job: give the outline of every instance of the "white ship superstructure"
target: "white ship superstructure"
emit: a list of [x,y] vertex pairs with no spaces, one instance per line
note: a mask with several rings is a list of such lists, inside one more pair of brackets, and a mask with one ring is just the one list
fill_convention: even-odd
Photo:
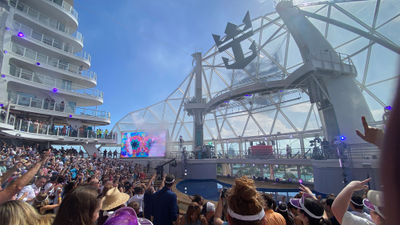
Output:
[[110,124],[110,113],[93,109],[93,107],[103,104],[103,93],[96,88],[97,82],[97,73],[90,71],[91,63],[91,56],[83,51],[84,41],[83,35],[78,30],[78,14],[73,7],[73,0],[10,0],[0,2],[0,40],[2,47],[0,90],[0,105],[2,109],[2,119],[1,134],[35,140],[41,140],[61,142],[81,142],[86,144],[96,139],[96,143],[112,139],[112,135],[103,133],[100,135],[96,132],[97,126]]

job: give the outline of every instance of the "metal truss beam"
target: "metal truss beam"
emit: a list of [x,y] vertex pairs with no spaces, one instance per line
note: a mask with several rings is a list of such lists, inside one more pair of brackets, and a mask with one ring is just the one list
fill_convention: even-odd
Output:
[[360,29],[356,28],[352,26],[336,20],[334,20],[330,18],[313,13],[312,13],[302,10],[299,11],[306,16],[319,20],[330,23],[339,27],[347,30],[360,35],[381,45],[393,51],[398,54],[400,54],[400,47],[391,43],[388,42],[379,37],[373,35]]

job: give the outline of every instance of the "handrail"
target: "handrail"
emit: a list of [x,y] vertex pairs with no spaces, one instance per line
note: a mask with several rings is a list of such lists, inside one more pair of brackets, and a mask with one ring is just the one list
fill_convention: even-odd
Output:
[[77,20],[78,20],[78,13],[73,7],[73,6],[63,0],[61,4],[61,5],[55,2],[55,0],[46,0],[49,2],[53,5],[62,10],[66,12],[72,16]]
[[83,86],[71,82],[71,83],[65,80],[59,79],[52,77],[39,73],[30,71],[14,65],[10,63],[10,75],[22,79],[37,83],[46,85],[52,87],[50,88],[55,88],[74,93],[82,94],[91,96],[96,97],[103,98],[103,92],[97,89],[93,88],[89,89]]
[[18,94],[14,92],[9,92],[9,100],[11,104],[33,108],[50,111],[59,112],[75,115],[81,115],[95,117],[105,119],[110,119],[111,117],[110,112],[101,111],[79,107],[72,106],[67,103],[59,102],[55,102],[54,100],[47,98],[46,99],[35,97],[27,96],[29,95]]
[[232,90],[232,89],[236,89],[248,86],[255,83],[261,83],[261,82],[265,83],[270,81],[283,80],[281,79],[272,79],[270,78],[279,77],[281,78],[284,77],[278,74],[271,74],[266,76],[252,77],[252,78],[247,80],[244,82],[241,81],[237,83],[232,85],[232,86],[219,91],[213,96],[213,98],[217,97]]
[[64,62],[56,58],[50,57],[41,53],[35,51],[31,49],[26,48],[21,45],[11,42],[11,48],[14,53],[27,58],[31,60],[33,60],[40,64],[43,63],[47,65],[55,67],[62,70],[86,77],[93,80],[97,80],[97,76],[95,72],[87,70],[83,71],[81,69],[79,66]]
[[10,114],[10,118],[13,117],[13,119],[9,120],[8,124],[14,126],[14,130],[22,132],[61,137],[66,137],[92,139],[117,140],[117,134],[110,131],[107,135],[103,132],[99,135],[93,130],[91,130],[87,127],[85,130],[83,127],[79,128],[73,128],[70,126],[65,126],[50,124],[46,122],[40,121],[32,121],[24,119],[19,118],[15,118],[14,116]]
[[[333,68],[335,64],[341,67],[343,67],[343,65],[347,65],[350,66],[351,72],[355,73],[354,68],[355,70],[354,64],[348,54],[336,52],[334,54],[331,52],[321,51],[319,56],[316,55],[312,55],[312,59],[317,61],[322,62],[322,66],[325,66],[325,64],[331,64]],[[241,81],[237,83],[232,85],[232,86],[219,91],[212,97],[214,98],[219,96],[232,90],[232,89],[236,89],[248,86],[255,83],[266,82],[274,80],[284,80],[282,79],[270,79],[276,77],[284,78],[284,76],[279,76],[279,74],[274,73],[276,74],[271,74],[264,76],[257,77],[253,77],[250,79],[246,80],[243,82]],[[337,55],[339,62],[335,62],[334,59]]]
[[54,38],[39,32],[24,24],[20,23],[16,21],[13,21],[16,35],[20,34],[21,31],[23,36],[23,37],[36,42],[37,41],[41,42],[50,46],[59,49],[57,50],[62,50],[67,53],[71,55],[71,56],[78,57],[84,60],[91,61],[91,55],[82,50],[83,51],[77,52],[75,54],[73,47],[68,44],[69,43],[62,42]]
[[110,119],[111,117],[111,116],[110,112],[103,111],[97,110],[81,107],[76,107],[76,109],[75,114],[80,115],[85,115],[97,117]]
[[[336,144],[334,145],[329,145],[327,149],[321,149],[321,147],[308,147],[304,149],[304,153],[301,148],[291,148],[291,153],[288,154],[286,146],[278,148],[274,147],[273,154],[269,155],[263,156],[270,159],[287,159],[292,160],[307,159],[322,160],[333,159],[337,159],[345,156],[347,158],[354,160],[379,160],[381,151],[377,147],[369,145],[361,144],[348,144],[345,149],[339,151],[337,148],[340,146]],[[231,154],[226,149],[224,153],[219,151],[216,154],[215,150],[210,152],[210,154],[202,154],[201,159],[207,159],[211,158],[216,159],[252,159],[261,157],[257,155],[248,154],[247,150],[243,150],[241,156],[238,149],[235,149],[233,152],[236,154]],[[171,151],[167,151],[167,158],[173,158],[182,159],[183,152],[182,150],[173,150]],[[188,159],[193,158],[191,159],[197,158],[199,151],[186,150],[186,158]],[[176,145],[174,147],[180,148]],[[341,152],[339,156],[339,152]]]
[[9,5],[14,8],[40,23],[46,26],[46,27],[50,27],[67,34],[69,36],[82,44],[83,44],[83,36],[80,32],[76,31],[75,33],[71,32],[69,27],[65,26],[66,25],[56,20],[49,17],[30,7],[25,4],[18,2],[18,6],[16,0],[9,0]]

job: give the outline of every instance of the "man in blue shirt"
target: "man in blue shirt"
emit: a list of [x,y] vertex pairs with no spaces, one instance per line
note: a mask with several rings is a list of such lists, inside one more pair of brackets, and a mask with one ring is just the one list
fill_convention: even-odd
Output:
[[154,194],[153,199],[153,207],[154,225],[173,225],[177,218],[178,212],[177,197],[175,193],[171,191],[171,187],[175,184],[175,179],[174,175],[167,175],[164,182],[165,186],[159,191]]
[[71,177],[74,181],[76,179],[78,170],[75,166],[74,168],[70,170],[71,174]]

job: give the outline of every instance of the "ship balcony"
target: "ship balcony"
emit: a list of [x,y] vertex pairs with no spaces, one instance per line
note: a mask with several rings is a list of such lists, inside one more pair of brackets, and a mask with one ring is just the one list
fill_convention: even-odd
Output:
[[86,106],[101,105],[103,102],[103,92],[97,89],[92,88],[88,89],[84,87],[66,80],[59,79],[23,69],[17,67],[11,64],[10,69],[10,75],[7,79],[9,83],[9,87],[16,86],[23,86],[33,90],[35,89],[43,92],[43,91],[59,95],[64,95],[68,98],[76,102],[80,105]]
[[[83,36],[80,32],[76,31],[76,28],[69,27],[69,26],[38,11],[27,5],[20,2],[16,5],[10,1],[10,6],[15,8],[15,12],[14,19],[17,20],[21,20],[25,22],[23,23],[28,23],[32,26],[38,27],[38,28],[47,30],[60,37],[66,39],[66,41],[74,42],[74,48],[77,49],[82,50],[83,46]],[[50,1],[48,0],[40,0],[43,1]]]
[[46,49],[46,50],[51,51],[55,53],[63,55],[76,64],[85,64],[83,65],[87,70],[91,65],[91,55],[85,52],[86,51],[75,52],[73,47],[69,43],[63,42],[59,39],[54,38],[50,36],[33,29],[30,27],[16,21],[14,21],[13,26],[14,30],[13,31],[14,36],[13,37],[15,41],[25,40],[36,45]]
[[106,125],[110,124],[111,120],[111,116],[109,112],[101,111],[83,107],[76,107],[67,103],[61,102],[56,102],[49,98],[45,98],[31,97],[27,95],[12,93],[11,91],[9,94],[9,104],[11,104],[11,109],[15,110],[48,115],[81,120],[87,123],[91,124],[102,125]]
[[9,116],[0,119],[0,133],[10,136],[23,138],[26,139],[67,143],[87,143],[110,144],[115,144],[117,140],[117,133],[109,131],[106,135],[103,131],[101,135],[96,134],[95,130],[92,130],[87,127],[73,128],[70,126],[67,127],[63,125],[51,124],[47,122],[30,121],[26,119],[18,118],[11,113],[1,112],[3,116],[4,113]]
[[48,56],[31,49],[27,48],[15,43],[11,43],[11,53],[15,58],[30,66],[34,65],[51,72],[60,74],[60,76],[66,76],[72,79],[79,80],[82,85],[86,87],[92,87],[96,86],[97,82],[97,75],[95,72],[87,70],[82,70],[81,67],[61,60],[57,58]]
[[[64,21],[68,21],[68,24],[72,24],[70,25],[73,26],[77,27],[78,25],[78,13],[71,4],[70,4],[64,0],[42,0],[35,2],[38,6],[40,8],[47,12],[50,11],[60,11],[64,19]],[[57,13],[58,16],[61,16],[60,13]],[[48,7],[45,6],[47,5]]]

